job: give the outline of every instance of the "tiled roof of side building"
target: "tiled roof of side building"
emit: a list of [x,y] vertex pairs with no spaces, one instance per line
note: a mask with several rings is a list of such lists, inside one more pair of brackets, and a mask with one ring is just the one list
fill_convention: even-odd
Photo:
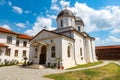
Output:
[[2,43],[0,43],[0,47],[6,47],[8,46]]
[[120,45],[110,45],[108,46],[96,46],[96,49],[101,49],[112,48],[120,48]]
[[25,34],[18,34],[18,38],[27,39],[31,40],[32,38],[32,36],[29,36]]
[[7,29],[0,27],[0,32],[13,34],[17,34],[17,33]]
[[17,38],[26,39],[30,39],[28,40],[32,39],[32,36],[29,36],[25,34],[20,34],[7,29],[0,27],[0,32],[5,33],[13,34],[17,35]]

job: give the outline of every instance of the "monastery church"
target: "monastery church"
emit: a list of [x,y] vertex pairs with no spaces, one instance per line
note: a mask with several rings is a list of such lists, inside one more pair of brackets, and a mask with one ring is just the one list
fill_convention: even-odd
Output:
[[66,9],[63,9],[58,15],[56,20],[57,22],[57,29],[52,31],[46,30],[44,29],[41,31],[36,35],[32,38],[31,43],[30,52],[30,56],[29,60],[33,62],[35,64],[42,64],[46,65],[50,67],[62,67],[67,68],[72,67],[76,65],[83,64],[90,62],[95,62],[97,61],[95,51],[95,46],[94,42],[95,38],[92,37],[87,34],[84,30],[84,23],[81,18],[74,15],[70,10]]

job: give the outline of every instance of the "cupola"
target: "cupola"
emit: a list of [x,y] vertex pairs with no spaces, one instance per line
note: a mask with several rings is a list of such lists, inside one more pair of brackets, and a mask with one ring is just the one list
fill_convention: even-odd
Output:
[[58,15],[57,18],[57,28],[69,27],[70,26],[75,26],[75,17],[73,13],[71,13],[73,12],[67,9],[62,10]]

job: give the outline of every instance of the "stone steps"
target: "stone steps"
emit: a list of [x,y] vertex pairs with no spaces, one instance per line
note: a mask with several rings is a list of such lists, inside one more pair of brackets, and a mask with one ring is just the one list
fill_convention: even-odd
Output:
[[26,67],[30,68],[35,69],[40,69],[45,68],[45,65],[33,64],[29,66]]

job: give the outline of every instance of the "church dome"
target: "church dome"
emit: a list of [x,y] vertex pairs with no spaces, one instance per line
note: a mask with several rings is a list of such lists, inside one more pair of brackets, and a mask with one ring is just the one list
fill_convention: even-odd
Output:
[[57,19],[60,17],[73,17],[74,18],[75,17],[73,13],[69,10],[67,9],[62,10],[59,14],[58,13]]
[[79,17],[75,17],[75,21],[78,22],[82,23],[84,26],[83,20]]

